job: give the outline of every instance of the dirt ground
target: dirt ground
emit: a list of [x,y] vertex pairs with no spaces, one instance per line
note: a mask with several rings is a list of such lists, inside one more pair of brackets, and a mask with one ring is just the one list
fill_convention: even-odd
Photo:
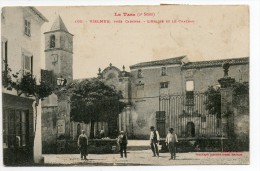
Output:
[[200,152],[178,153],[176,155],[176,160],[169,160],[171,154],[167,153],[161,153],[159,157],[152,157],[152,153],[149,147],[149,141],[130,140],[128,146],[128,158],[120,158],[120,154],[88,154],[88,160],[81,160],[79,154],[52,154],[44,155],[44,161],[46,166],[57,166],[61,165],[62,166],[66,165],[75,166],[77,165],[82,166],[118,166],[124,166],[134,165],[132,166],[141,165],[202,165],[224,165],[226,164],[231,165],[236,164],[240,165],[249,164],[249,152]]

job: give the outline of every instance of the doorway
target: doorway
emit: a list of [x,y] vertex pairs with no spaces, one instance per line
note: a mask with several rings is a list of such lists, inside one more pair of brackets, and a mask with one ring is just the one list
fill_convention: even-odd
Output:
[[157,130],[159,134],[161,137],[165,137],[166,136],[165,127],[165,120],[166,118],[165,111],[157,111],[156,114],[156,124]]
[[195,124],[192,122],[188,122],[187,125],[186,133],[187,137],[195,137]]

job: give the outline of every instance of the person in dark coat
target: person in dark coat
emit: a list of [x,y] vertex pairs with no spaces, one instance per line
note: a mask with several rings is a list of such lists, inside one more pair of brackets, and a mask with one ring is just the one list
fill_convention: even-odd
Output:
[[82,130],[82,134],[80,136],[79,134],[78,141],[78,145],[80,152],[82,161],[83,159],[86,160],[87,160],[86,156],[88,155],[88,139],[87,135],[86,135],[84,130]]
[[118,137],[118,143],[120,147],[120,154],[122,159],[123,157],[123,152],[126,159],[127,158],[127,154],[126,150],[127,148],[128,140],[127,136],[124,131],[121,131],[119,136]]

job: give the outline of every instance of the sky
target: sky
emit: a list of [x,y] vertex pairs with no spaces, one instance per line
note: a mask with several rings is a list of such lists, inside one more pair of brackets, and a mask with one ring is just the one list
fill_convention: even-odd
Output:
[[[73,42],[73,75],[74,79],[83,78],[96,77],[98,72],[98,68],[105,69],[111,63],[120,69],[124,65],[129,72],[130,65],[148,61],[164,59],[186,55],[190,61],[213,60],[217,59],[249,57],[249,13],[247,6],[209,6],[175,5],[164,5],[160,6],[134,6],[78,7],[36,7],[49,21],[42,26],[42,33],[49,31],[56,17],[60,15],[69,32],[74,35]],[[90,20],[109,20],[111,23],[91,23]],[[44,47],[42,45],[42,61],[44,64]],[[162,21],[165,23],[147,23],[152,21]],[[124,12],[136,16],[124,16]],[[131,21],[138,21],[141,23],[126,23]],[[115,23],[113,22],[121,19],[122,23]],[[44,37],[43,33],[42,44],[44,45]],[[170,21],[170,23],[166,23],[166,19]],[[76,23],[80,20],[83,23]]]

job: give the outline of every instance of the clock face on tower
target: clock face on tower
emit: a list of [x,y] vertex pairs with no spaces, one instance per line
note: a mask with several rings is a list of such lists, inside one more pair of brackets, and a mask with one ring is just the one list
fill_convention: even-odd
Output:
[[55,65],[58,63],[58,54],[52,54],[51,57],[52,64]]

